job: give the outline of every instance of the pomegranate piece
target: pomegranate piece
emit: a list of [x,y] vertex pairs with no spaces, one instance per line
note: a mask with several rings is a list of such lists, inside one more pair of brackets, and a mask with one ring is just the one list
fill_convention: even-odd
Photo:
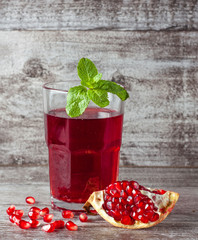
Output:
[[40,216],[42,216],[42,217],[47,214],[49,214],[49,208],[46,207],[44,208],[40,211]]
[[28,222],[24,220],[20,220],[19,223],[19,227],[23,229],[29,229],[31,226],[32,225]]
[[24,214],[24,211],[22,210],[15,210],[14,214],[16,217],[21,219]]
[[80,221],[83,222],[87,222],[88,218],[86,213],[81,213],[79,216]]
[[90,211],[91,204],[99,214],[106,220],[115,226],[134,229],[151,227],[159,223],[164,220],[174,207],[179,197],[179,194],[174,192],[162,190],[146,188],[146,187],[139,185],[139,183],[135,181],[118,181],[117,183],[111,184],[103,190],[92,193],[87,202],[85,203],[84,207],[87,212],[91,212]]
[[28,198],[27,196],[25,200],[26,202],[26,203],[30,204],[34,204],[35,202],[35,201],[34,197],[30,196],[28,196]]
[[47,233],[52,232],[55,230],[55,225],[52,223],[48,224],[47,224],[42,227],[42,231],[49,232]]
[[40,224],[41,223],[37,220],[30,220],[29,223],[31,224],[31,228],[37,228]]
[[45,216],[44,214],[43,221],[50,223],[48,222],[51,222],[54,216],[53,214],[46,214]]
[[65,226],[68,230],[72,231],[76,231],[78,228],[78,226],[74,223],[72,221],[68,221]]
[[15,206],[13,205],[11,205],[6,211],[8,215],[12,215],[13,214],[15,210]]
[[64,228],[65,224],[63,220],[57,220],[53,222],[53,223],[55,227],[55,229],[60,229]]
[[36,211],[30,211],[28,214],[28,215],[31,220],[35,220],[39,218],[40,217],[40,213]]
[[72,211],[68,210],[63,210],[62,213],[63,218],[73,218],[74,217],[74,213]]

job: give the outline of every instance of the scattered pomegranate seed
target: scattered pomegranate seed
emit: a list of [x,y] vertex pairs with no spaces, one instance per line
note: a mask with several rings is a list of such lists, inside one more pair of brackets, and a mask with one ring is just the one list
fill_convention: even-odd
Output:
[[14,215],[18,218],[22,218],[23,214],[24,216],[24,211],[22,210],[15,210]]
[[42,227],[42,230],[46,232],[53,232],[55,229],[55,225],[52,223],[48,224],[47,224]]
[[39,214],[40,214],[40,210],[41,211],[38,207],[31,207],[29,211],[30,212],[35,212]]
[[13,217],[14,219],[14,215],[9,215],[9,218],[10,222],[15,223]]
[[47,214],[49,214],[49,208],[46,207],[44,208],[40,211],[40,215],[43,216]]
[[30,220],[29,223],[31,224],[31,228],[37,228],[40,224],[41,223],[37,220]]
[[30,204],[34,204],[35,202],[35,201],[34,197],[30,196],[29,196],[25,199],[26,203]]
[[46,214],[45,216],[44,214],[43,221],[50,223],[48,222],[51,222],[54,216],[53,214]]
[[52,223],[55,225],[55,229],[60,229],[64,228],[65,224],[63,220],[57,220]]
[[83,222],[87,222],[88,218],[86,214],[87,213],[81,213],[79,216],[80,221]]
[[72,211],[68,210],[63,210],[62,213],[63,218],[73,218],[74,217],[74,213]]
[[12,215],[15,210],[15,206],[13,205],[11,205],[6,211],[8,215]]
[[35,211],[30,211],[28,214],[28,215],[31,220],[35,220],[39,218],[40,217],[40,213],[39,213]]
[[32,225],[28,222],[24,220],[20,220],[19,223],[19,227],[23,229],[29,229],[31,226]]
[[76,231],[78,228],[78,226],[74,223],[72,221],[68,221],[65,226],[68,230],[72,231]]
[[13,218],[14,223],[19,226],[19,223],[21,219],[14,215]]

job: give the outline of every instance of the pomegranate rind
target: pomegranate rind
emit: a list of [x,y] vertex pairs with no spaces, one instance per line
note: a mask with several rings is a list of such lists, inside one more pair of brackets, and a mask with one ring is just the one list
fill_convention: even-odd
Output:
[[98,213],[102,218],[111,224],[117,227],[125,228],[130,229],[137,229],[148,228],[156,225],[163,221],[169,214],[173,209],[175,205],[178,200],[179,196],[179,194],[175,192],[167,191],[167,193],[169,196],[169,200],[165,207],[164,206],[163,212],[159,214],[159,218],[157,221],[153,222],[143,223],[141,221],[137,221],[137,219],[133,225],[125,225],[123,224],[119,221],[115,221],[114,218],[113,218],[106,213],[102,206],[104,202],[104,190],[100,191],[97,191],[92,193],[87,201],[83,207],[87,212],[87,213],[91,213],[90,209],[91,205]]

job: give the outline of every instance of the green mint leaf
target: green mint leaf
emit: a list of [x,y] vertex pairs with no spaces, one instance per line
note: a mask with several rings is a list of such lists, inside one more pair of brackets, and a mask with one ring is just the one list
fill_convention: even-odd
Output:
[[84,112],[88,105],[90,101],[89,96],[88,98],[87,90],[85,87],[81,86],[77,86],[69,89],[67,96],[67,101],[66,110],[67,114],[71,117],[77,117],[81,115]]
[[100,79],[101,81],[102,76],[101,72],[100,74],[99,72],[96,76],[95,75],[93,79],[94,83],[97,83]]
[[81,85],[88,87],[92,87],[93,83],[98,81],[98,77],[97,76],[95,81],[94,78],[98,73],[98,71],[96,67],[92,61],[87,58],[81,58],[79,62],[77,67],[78,75],[81,80]]
[[94,103],[100,107],[107,107],[105,106],[109,105],[108,94],[106,90],[98,89],[89,89],[88,92],[88,96]]
[[129,96],[128,92],[122,87],[114,82],[106,80],[99,80],[98,82],[94,84],[94,89],[98,89],[105,90],[108,92],[115,94],[123,101],[127,99]]

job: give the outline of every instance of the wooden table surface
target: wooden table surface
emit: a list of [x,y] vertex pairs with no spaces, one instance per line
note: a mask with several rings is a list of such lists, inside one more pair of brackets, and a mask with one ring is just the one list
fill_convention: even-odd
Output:
[[[40,227],[36,229],[23,230],[11,224],[6,213],[6,209],[12,204],[15,204],[18,209],[23,209],[26,213],[30,207],[25,202],[25,197],[32,194],[36,199],[37,203],[35,205],[41,208],[46,206],[50,207],[48,175],[48,166],[31,166],[15,167],[0,167],[0,197],[1,201],[0,208],[0,239],[21,239],[19,240],[28,239],[84,239],[131,239],[135,240],[146,239],[198,239],[198,212],[197,208],[198,198],[198,168],[154,168],[144,167],[120,168],[120,179],[134,179],[143,185],[153,187],[161,187],[167,190],[177,191],[180,195],[179,200],[171,214],[161,223],[153,228],[140,230],[129,230],[113,227],[99,216],[90,216],[88,223],[81,223],[76,215],[73,221],[79,226],[78,231],[72,232],[64,229],[50,233],[43,232]],[[50,210],[54,213],[56,219],[61,219],[61,215],[59,211]]]

